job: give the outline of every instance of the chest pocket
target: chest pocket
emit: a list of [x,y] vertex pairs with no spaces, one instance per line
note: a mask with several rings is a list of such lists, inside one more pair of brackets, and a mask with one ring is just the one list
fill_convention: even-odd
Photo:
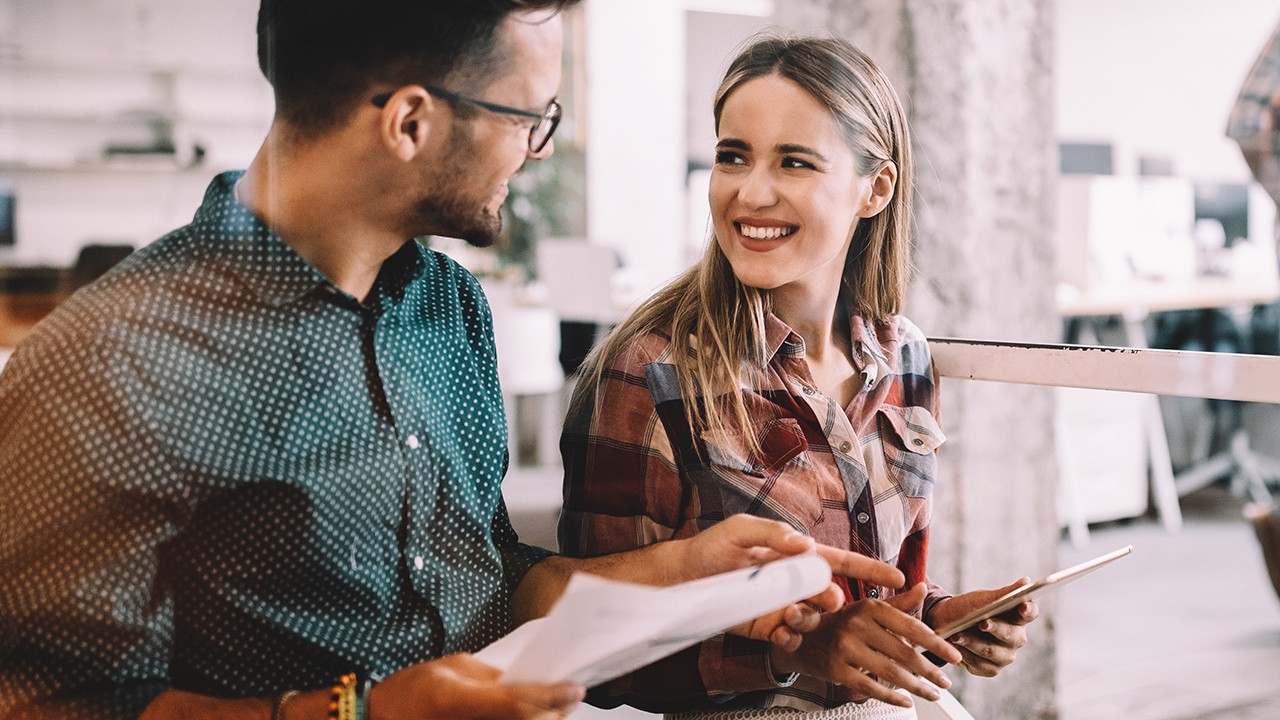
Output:
[[891,477],[908,496],[923,498],[931,497],[937,474],[937,460],[936,451],[945,440],[945,436],[933,416],[926,408],[918,406],[900,407],[885,405],[879,411],[881,438],[884,448],[886,463]]
[[704,512],[716,509],[716,501],[726,517],[733,514],[744,513],[784,521],[806,534],[821,516],[822,504],[817,492],[789,469],[800,470],[799,457],[809,447],[798,422],[791,418],[780,418],[767,422],[758,435],[759,453],[752,451],[740,430],[716,435],[704,430],[701,437],[706,453],[706,462],[698,484]]

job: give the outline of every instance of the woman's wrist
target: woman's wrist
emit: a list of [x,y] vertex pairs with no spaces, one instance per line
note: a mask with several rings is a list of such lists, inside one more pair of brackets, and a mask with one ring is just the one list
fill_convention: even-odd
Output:
[[776,645],[770,644],[768,652],[768,656],[769,668],[774,675],[793,675],[801,672],[800,664],[796,653],[783,650]]
[[921,618],[924,623],[932,629],[936,629],[938,625],[934,620],[934,616],[939,608],[948,601],[954,597],[953,595],[944,595],[932,600],[932,602],[926,601],[925,607],[922,609]]

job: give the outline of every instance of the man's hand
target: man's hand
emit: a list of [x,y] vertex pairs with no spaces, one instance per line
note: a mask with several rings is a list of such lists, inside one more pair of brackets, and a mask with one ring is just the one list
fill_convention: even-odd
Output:
[[[370,720],[563,720],[584,697],[584,688],[569,684],[547,685],[500,685],[498,670],[467,655],[459,654],[424,662],[397,672],[373,687],[367,699]],[[223,699],[174,690],[160,694],[145,710],[141,720],[260,720],[272,713],[272,700],[267,698]],[[291,697],[283,714],[286,719],[325,717],[330,699],[329,690],[306,691]]]
[[[906,582],[901,572],[892,566],[853,552],[819,545],[787,524],[739,513],[690,538],[658,542],[635,550],[583,559],[554,556],[537,563],[525,576],[513,594],[512,607],[518,624],[547,614],[574,572],[585,572],[612,579],[657,586],[668,586],[814,551],[828,562],[834,575],[857,579],[898,589]],[[734,633],[775,643],[792,650],[801,642],[801,635],[817,627],[818,611],[836,611],[843,602],[842,592],[834,585],[805,604],[797,604],[735,629]]]
[[498,685],[500,671],[468,655],[453,655],[412,666],[390,676],[373,688],[368,699],[369,720],[432,719],[449,720],[486,719],[553,720],[565,717],[584,697],[584,688],[570,684],[544,685]]
[[[1038,617],[1038,607],[1033,600],[1028,599],[1012,609],[980,623],[975,626],[948,639],[959,648],[963,657],[962,666],[972,674],[985,677],[993,677],[1014,661],[1017,651],[1027,643],[1026,626]],[[933,608],[928,619],[932,627],[941,627],[995,600],[1013,590],[1029,583],[1030,579],[1025,577],[1003,588],[974,591],[940,601]]]
[[947,677],[918,651],[915,646],[928,650],[950,662],[960,662],[961,654],[920,621],[903,612],[919,605],[924,600],[925,586],[921,583],[907,592],[884,601],[873,599],[857,601],[836,612],[822,616],[818,629],[806,637],[800,648],[793,653],[774,647],[771,652],[771,664],[776,672],[796,672],[848,687],[864,697],[874,697],[892,705],[911,706],[911,700],[883,683],[888,683],[930,700],[937,699],[937,693],[921,677],[942,688],[951,686]]
[[[760,564],[781,558],[815,551],[831,565],[834,575],[899,589],[906,582],[903,574],[893,566],[857,553],[820,545],[784,523],[742,514],[732,516],[703,532],[683,542],[685,559],[677,566],[688,574],[681,582]],[[820,613],[833,612],[843,606],[843,592],[832,583],[825,591],[809,599],[731,629],[731,633],[770,642],[781,650],[794,651],[801,645],[803,635],[819,627]]]

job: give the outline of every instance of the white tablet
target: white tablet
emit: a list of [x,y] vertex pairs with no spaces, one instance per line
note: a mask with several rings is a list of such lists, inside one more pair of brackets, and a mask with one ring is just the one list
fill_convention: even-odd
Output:
[[965,630],[982,621],[1011,609],[1035,593],[1053,587],[1063,585],[1132,552],[1132,546],[1126,546],[1076,565],[1056,571],[1036,581],[1013,590],[988,604],[938,629],[937,634],[944,638],[949,638],[960,632]]

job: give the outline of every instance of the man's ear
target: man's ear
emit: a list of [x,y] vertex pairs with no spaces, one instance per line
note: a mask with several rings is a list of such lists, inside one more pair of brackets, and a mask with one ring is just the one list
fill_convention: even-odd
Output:
[[394,156],[403,161],[409,161],[425,148],[434,122],[439,120],[435,101],[422,87],[406,86],[391,95],[381,112],[379,124],[380,137],[384,145]]
[[888,205],[893,196],[896,185],[897,173],[896,165],[891,161],[885,161],[871,178],[870,193],[868,198],[861,211],[858,213],[860,217],[869,218],[878,214]]

